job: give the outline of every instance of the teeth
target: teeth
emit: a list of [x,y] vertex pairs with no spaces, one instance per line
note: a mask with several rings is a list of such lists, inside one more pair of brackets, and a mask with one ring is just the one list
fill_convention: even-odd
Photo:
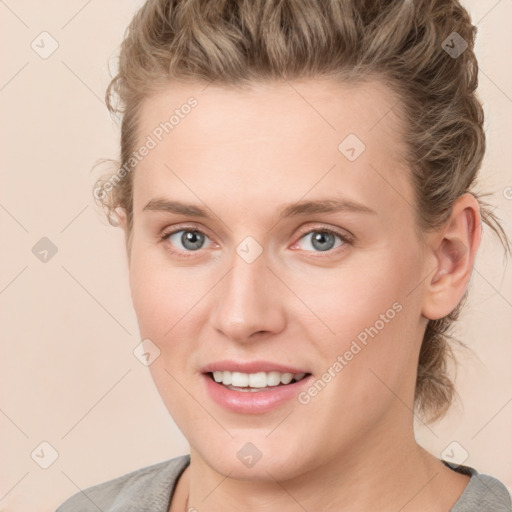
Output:
[[293,378],[293,374],[289,373],[283,373],[281,376],[281,383],[284,384],[289,384]]
[[238,372],[233,372],[231,375],[231,385],[235,386],[236,387],[247,387],[249,384],[249,374],[246,374]]
[[277,386],[281,384],[285,385],[290,383],[292,380],[299,381],[305,377],[306,373],[291,374],[293,373],[282,373],[274,371],[270,372],[261,372],[249,374],[240,372],[216,371],[212,373],[214,380],[217,382],[227,386],[241,387],[260,388]]

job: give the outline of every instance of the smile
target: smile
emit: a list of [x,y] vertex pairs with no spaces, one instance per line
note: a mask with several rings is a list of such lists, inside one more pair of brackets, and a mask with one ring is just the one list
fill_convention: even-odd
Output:
[[202,373],[201,377],[205,387],[206,396],[223,409],[232,413],[243,414],[263,414],[282,407],[288,404],[297,404],[297,396],[311,384],[313,377],[312,373],[300,372],[295,373],[289,372],[281,372],[274,369],[270,371],[254,371],[250,373],[238,371],[222,370],[218,367]]
[[301,381],[307,374],[302,372],[294,374],[288,372],[282,373],[277,371],[265,372],[249,373],[225,371],[215,371],[208,374],[217,382],[234,391],[251,392],[263,391],[267,388],[271,388]]

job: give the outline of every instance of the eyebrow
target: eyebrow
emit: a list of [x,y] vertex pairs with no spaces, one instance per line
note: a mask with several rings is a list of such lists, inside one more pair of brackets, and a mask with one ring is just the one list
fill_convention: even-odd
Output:
[[[333,213],[343,211],[372,214],[377,215],[376,211],[365,205],[355,202],[343,199],[333,198],[326,198],[317,200],[306,200],[286,205],[279,213],[279,220],[296,216],[317,214],[322,213]],[[204,209],[196,205],[185,203],[179,201],[156,198],[149,201],[147,205],[143,208],[143,211],[161,211],[171,213],[180,214],[185,216],[212,219],[213,217]]]

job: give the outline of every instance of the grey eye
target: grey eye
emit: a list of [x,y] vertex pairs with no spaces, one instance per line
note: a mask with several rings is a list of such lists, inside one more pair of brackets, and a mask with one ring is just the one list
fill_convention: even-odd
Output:
[[190,230],[183,229],[175,232],[168,237],[172,244],[176,246],[177,243],[181,243],[182,247],[177,246],[179,249],[183,249],[187,251],[195,251],[202,248],[204,242],[207,237],[202,233],[198,231]]
[[[322,252],[328,251],[335,248],[340,246],[343,242],[340,236],[330,232],[323,230],[318,230],[316,231],[312,231],[303,236],[301,240],[309,240],[308,245],[314,249],[311,249],[307,247],[302,249],[309,250],[314,250]],[[339,245],[335,245],[337,237],[340,241]]]

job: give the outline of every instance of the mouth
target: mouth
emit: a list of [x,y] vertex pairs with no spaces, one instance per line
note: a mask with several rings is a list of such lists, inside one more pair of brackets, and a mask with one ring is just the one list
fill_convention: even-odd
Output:
[[306,372],[296,373],[272,371],[266,372],[247,373],[232,371],[218,371],[206,372],[205,375],[213,381],[232,391],[247,392],[261,392],[270,391],[295,384],[312,375]]

